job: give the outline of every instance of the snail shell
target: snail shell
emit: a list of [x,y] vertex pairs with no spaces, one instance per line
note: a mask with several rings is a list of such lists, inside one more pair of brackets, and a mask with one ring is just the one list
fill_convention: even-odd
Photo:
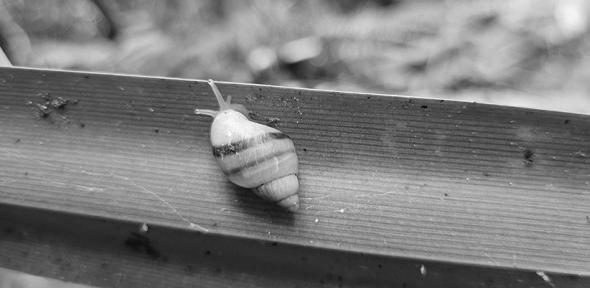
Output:
[[256,194],[262,198],[276,203],[280,206],[292,211],[298,210],[299,204],[299,199],[298,195],[299,183],[297,176],[298,170],[298,160],[293,142],[287,135],[276,129],[250,121],[246,116],[248,113],[244,106],[237,104],[231,104],[231,96],[225,101],[213,81],[209,80],[209,84],[213,90],[220,107],[219,111],[195,109],[195,113],[199,115],[207,115],[214,118],[211,128],[210,137],[214,156],[218,164],[231,182],[239,186],[252,189]]

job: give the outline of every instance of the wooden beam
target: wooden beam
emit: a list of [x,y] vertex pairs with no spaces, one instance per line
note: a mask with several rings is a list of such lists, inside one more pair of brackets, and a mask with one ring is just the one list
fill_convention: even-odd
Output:
[[[587,288],[590,283],[589,277],[505,268],[495,268],[383,256],[329,249],[317,249],[309,246],[293,245],[270,241],[255,241],[247,239],[200,233],[150,224],[146,232],[138,223],[117,221],[82,216],[74,217],[70,214],[0,204],[0,264],[12,270],[8,271],[0,269],[0,288],[2,281],[14,277],[12,271],[25,271],[32,274],[100,287],[185,287],[189,286],[210,287],[499,287],[529,288],[534,287],[550,287]],[[36,286],[17,286],[22,287],[45,287],[36,282]],[[52,287],[63,287],[66,283],[60,283]]]
[[220,91],[250,109],[257,119],[279,118],[279,128],[294,139],[300,159],[302,208],[294,214],[283,211],[228,182],[216,165],[210,151],[208,132],[211,120],[193,115],[193,108],[216,108],[215,99],[205,81],[13,68],[0,68],[0,200],[5,205],[27,207],[202,232],[205,228],[209,234],[376,255],[529,270],[590,275],[590,116],[471,103],[227,83],[219,83]]

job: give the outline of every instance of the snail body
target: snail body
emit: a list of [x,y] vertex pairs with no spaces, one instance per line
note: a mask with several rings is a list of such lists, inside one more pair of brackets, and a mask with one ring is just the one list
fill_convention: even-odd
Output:
[[210,137],[214,157],[222,170],[231,182],[239,186],[252,189],[259,197],[276,203],[280,206],[292,211],[298,210],[299,204],[299,199],[298,195],[299,183],[297,176],[298,170],[298,160],[293,142],[287,135],[276,129],[251,121],[247,117],[247,111],[244,106],[237,104],[231,104],[231,96],[224,100],[213,80],[208,81],[219,103],[219,110],[209,110],[195,109],[195,113],[199,115],[207,115],[214,118],[211,128]]

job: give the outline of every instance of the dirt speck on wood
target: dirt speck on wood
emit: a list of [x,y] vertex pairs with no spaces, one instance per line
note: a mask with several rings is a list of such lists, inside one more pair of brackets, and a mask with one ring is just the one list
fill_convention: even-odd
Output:
[[249,112],[249,118],[255,121],[261,121],[265,122],[265,125],[275,128],[277,128],[279,126],[280,122],[280,118],[276,117],[267,117],[263,116],[256,112]]
[[578,157],[579,158],[587,158],[589,157],[587,153],[586,153],[581,150],[579,150],[575,152],[574,151],[574,155]]
[[528,148],[527,148],[523,151],[524,163],[526,167],[531,167],[534,163],[534,159],[535,155],[534,151]]
[[65,114],[69,105],[78,103],[78,99],[71,99],[58,96],[54,96],[50,93],[46,92],[42,92],[35,95],[40,98],[40,102],[32,101],[30,100],[26,102],[26,105],[31,105],[35,107],[36,113],[39,118],[44,119],[49,119],[53,113],[57,113],[65,119]]

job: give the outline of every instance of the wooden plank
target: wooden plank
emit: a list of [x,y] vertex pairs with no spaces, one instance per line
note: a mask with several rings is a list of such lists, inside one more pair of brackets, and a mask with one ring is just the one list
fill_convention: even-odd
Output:
[[[257,114],[257,118],[278,117],[280,129],[294,138],[300,158],[302,209],[293,214],[280,210],[228,182],[216,166],[208,142],[210,120],[193,116],[194,107],[215,108],[215,100],[205,82],[199,81],[0,67],[0,199],[1,203],[193,230],[199,225],[213,234],[388,256],[586,275],[590,275],[590,150],[590,116],[459,102],[224,83],[219,84],[221,91]],[[38,105],[58,97],[71,100],[63,109],[50,108],[41,118]]]
[[101,287],[291,287],[512,287],[517,288],[552,287],[584,288],[590,286],[590,278],[548,273],[539,275],[536,271],[529,271],[443,263],[412,259],[406,259],[315,248],[304,246],[220,236],[210,233],[205,235],[185,230],[173,229],[151,225],[147,232],[141,232],[137,223],[113,221],[88,217],[73,217],[67,214],[13,206],[0,205],[0,258],[2,264],[14,270]]

